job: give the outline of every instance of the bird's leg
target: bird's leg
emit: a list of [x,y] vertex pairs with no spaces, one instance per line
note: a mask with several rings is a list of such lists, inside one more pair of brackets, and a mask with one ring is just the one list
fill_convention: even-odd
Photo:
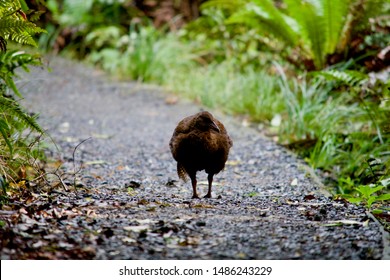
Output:
[[213,174],[208,174],[208,191],[206,195],[203,197],[207,198],[211,198],[212,197],[211,195],[211,191],[213,179]]
[[192,198],[194,199],[195,198],[199,198],[198,194],[197,193],[196,184],[197,186],[196,174],[194,175],[190,175],[190,177],[192,185],[193,190],[193,194]]

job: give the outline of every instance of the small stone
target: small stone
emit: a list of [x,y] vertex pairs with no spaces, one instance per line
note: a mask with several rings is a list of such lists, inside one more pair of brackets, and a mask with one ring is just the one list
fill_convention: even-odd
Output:
[[200,227],[206,226],[206,222],[204,221],[198,221],[197,220],[196,225]]
[[129,183],[125,185],[126,188],[130,187],[134,189],[139,188],[141,187],[141,183],[134,181],[130,181]]

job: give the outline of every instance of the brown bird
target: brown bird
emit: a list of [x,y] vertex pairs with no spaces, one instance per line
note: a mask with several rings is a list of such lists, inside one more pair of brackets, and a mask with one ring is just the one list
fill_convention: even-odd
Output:
[[201,112],[187,117],[180,121],[175,129],[169,144],[173,157],[177,162],[177,172],[179,177],[185,181],[188,175],[191,180],[193,190],[193,194],[192,198],[199,198],[197,193],[196,184],[197,186],[196,172],[203,170],[208,174],[208,192],[205,197],[210,199],[213,179],[213,176],[221,171],[224,167],[229,153],[229,149],[232,147],[233,143],[226,130],[223,124],[219,121],[210,113],[206,111]]

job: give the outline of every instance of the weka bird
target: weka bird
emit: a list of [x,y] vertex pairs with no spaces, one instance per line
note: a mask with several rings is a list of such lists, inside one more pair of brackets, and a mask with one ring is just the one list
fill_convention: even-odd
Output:
[[229,149],[232,147],[233,143],[226,130],[223,124],[219,121],[210,113],[206,111],[201,112],[187,117],[180,121],[175,130],[169,144],[173,157],[177,162],[177,172],[179,177],[185,181],[188,175],[191,180],[193,190],[193,194],[192,198],[199,198],[197,192],[196,185],[197,187],[196,172],[203,170],[208,174],[208,192],[205,197],[210,199],[213,179],[213,176],[221,171],[224,167],[228,157]]

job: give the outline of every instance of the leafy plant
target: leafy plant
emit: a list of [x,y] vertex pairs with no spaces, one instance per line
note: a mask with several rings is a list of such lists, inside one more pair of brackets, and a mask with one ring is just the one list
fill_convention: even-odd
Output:
[[8,147],[11,154],[13,153],[13,146],[11,138],[14,134],[13,128],[17,128],[22,127],[31,129],[38,132],[43,133],[43,131],[37,123],[34,117],[32,117],[26,113],[24,111],[17,102],[7,97],[1,96],[0,99],[0,114],[2,115],[2,119],[0,119],[0,132],[4,140]]
[[120,36],[119,33],[112,29],[99,29],[89,34],[88,39],[97,44],[103,45],[104,38],[114,36],[118,39],[112,41],[115,43],[108,47],[95,50],[86,58],[96,64],[101,65],[103,69],[110,71],[125,77],[141,81],[145,81],[157,83],[163,83],[171,69],[186,72],[190,70],[195,64],[196,55],[191,53],[191,46],[182,44],[174,33],[166,35],[162,32],[150,26],[138,29],[137,25],[132,25],[128,34]]
[[[0,49],[4,51],[6,50],[6,44],[7,40],[12,40],[18,43],[22,44],[26,44],[36,46],[36,43],[32,36],[35,34],[44,32],[46,31],[40,28],[35,24],[31,21],[27,19],[27,14],[23,11],[21,2],[13,0],[4,0],[0,2]],[[29,16],[34,20],[38,18],[36,17],[40,13]]]
[[17,97],[21,98],[22,96],[15,84],[13,79],[16,75],[15,70],[21,68],[28,72],[28,65],[41,65],[38,55],[30,55],[23,51],[13,50],[12,51],[0,52],[0,78],[6,87],[10,88]]
[[[233,62],[242,69],[247,66],[262,68],[275,59],[274,56],[269,52],[270,48],[268,44],[262,40],[264,39],[255,29],[242,25],[225,24],[230,14],[224,10],[213,8],[209,8],[202,11],[202,17],[188,24],[180,32],[181,38],[190,41],[196,51],[201,57],[203,64],[210,63],[220,63],[226,60]],[[273,49],[278,49],[278,51],[283,51],[274,44]]]
[[[252,1],[246,0],[230,1],[211,0],[203,4],[202,8],[219,7],[229,11],[232,15],[226,20],[226,24],[246,25],[254,29],[263,36],[274,39],[284,44],[286,48],[293,47],[287,59],[297,65],[304,63],[306,69],[323,69],[328,63],[328,58],[335,54],[345,54],[349,50],[352,34],[364,25],[369,25],[366,15],[372,15],[385,14],[386,1],[376,0],[352,0],[348,1],[328,0],[313,0],[309,1],[291,0],[285,0],[277,7],[272,0],[260,0]],[[382,11],[378,12],[378,7],[382,7]]]
[[[4,197],[8,183],[27,178],[30,171],[36,163],[36,159],[41,153],[33,147],[39,140],[31,138],[33,132],[40,134],[44,133],[43,129],[39,126],[36,120],[36,116],[31,115],[19,104],[18,99],[23,97],[22,96],[15,84],[16,70],[21,68],[28,72],[29,65],[40,65],[40,61],[38,56],[28,54],[23,51],[15,50],[10,50],[6,51],[5,44],[2,44],[2,51],[0,51],[0,159],[1,185],[2,193],[1,204],[5,202]],[[0,36],[3,43],[9,40],[22,44],[36,45],[32,35],[37,33],[44,31],[38,27],[27,19],[28,15],[31,19],[36,19],[38,15],[25,9],[26,7],[24,1],[0,1]]]
[[[360,116],[355,122],[356,128],[361,128],[350,132],[347,139],[349,140],[343,142],[349,146],[348,153],[350,157],[349,163],[355,162],[356,167],[346,165],[344,168],[350,172],[350,175],[360,179],[360,183],[367,181],[371,183],[377,183],[382,177],[390,174],[390,158],[388,152],[390,148],[390,135],[388,127],[388,119],[390,115],[390,110],[388,106],[390,94],[388,90],[388,85],[378,79],[376,80],[361,72],[346,70],[342,71],[334,70],[328,70],[316,73],[315,76],[320,76],[325,78],[326,83],[330,84],[332,88],[338,91],[344,91],[342,94],[350,97],[347,105],[351,106],[351,103],[357,104],[360,111]],[[359,162],[367,162],[368,169],[363,167]]]
[[129,5],[128,1],[122,0],[118,1],[96,0],[79,1],[69,0],[60,1],[56,0],[47,0],[47,7],[52,19],[47,23],[48,34],[40,37],[40,46],[45,49],[58,51],[66,49],[79,58],[83,58],[91,52],[97,50],[96,47],[99,40],[108,44],[99,46],[99,49],[112,47],[117,42],[98,39],[101,36],[105,36],[112,32],[116,32],[119,30],[121,36],[125,34],[132,22],[132,19],[140,13],[133,5]]
[[[386,126],[390,113],[387,105],[389,93],[381,82],[377,81],[371,85],[372,80],[367,75],[353,71],[345,71],[329,70],[314,74],[315,78],[298,80],[294,79],[288,79],[280,67],[279,72],[281,76],[280,88],[285,100],[287,113],[281,122],[279,133],[280,140],[303,156],[309,164],[339,181],[337,192],[343,193],[353,193],[357,185],[379,184],[382,180],[390,175],[390,136]],[[346,178],[352,181],[349,185],[341,182]]]
[[1,156],[0,161],[0,165],[3,175],[6,176],[7,180],[11,180],[18,177],[18,172],[21,167],[28,164],[28,160],[32,157],[33,148],[30,145],[25,133],[28,130],[43,134],[44,132],[36,121],[36,116],[32,116],[24,110],[16,99],[22,97],[14,82],[15,70],[19,68],[23,68],[28,71],[28,65],[39,65],[40,61],[37,56],[26,54],[24,51],[14,51],[0,52],[0,132],[0,150]]
[[377,202],[386,201],[390,200],[390,193],[379,194],[375,194],[381,191],[385,188],[385,186],[379,185],[361,185],[355,188],[356,194],[354,195],[343,195],[342,197],[346,198],[349,202],[358,204],[363,203],[364,203],[367,208],[371,208],[372,204]]

